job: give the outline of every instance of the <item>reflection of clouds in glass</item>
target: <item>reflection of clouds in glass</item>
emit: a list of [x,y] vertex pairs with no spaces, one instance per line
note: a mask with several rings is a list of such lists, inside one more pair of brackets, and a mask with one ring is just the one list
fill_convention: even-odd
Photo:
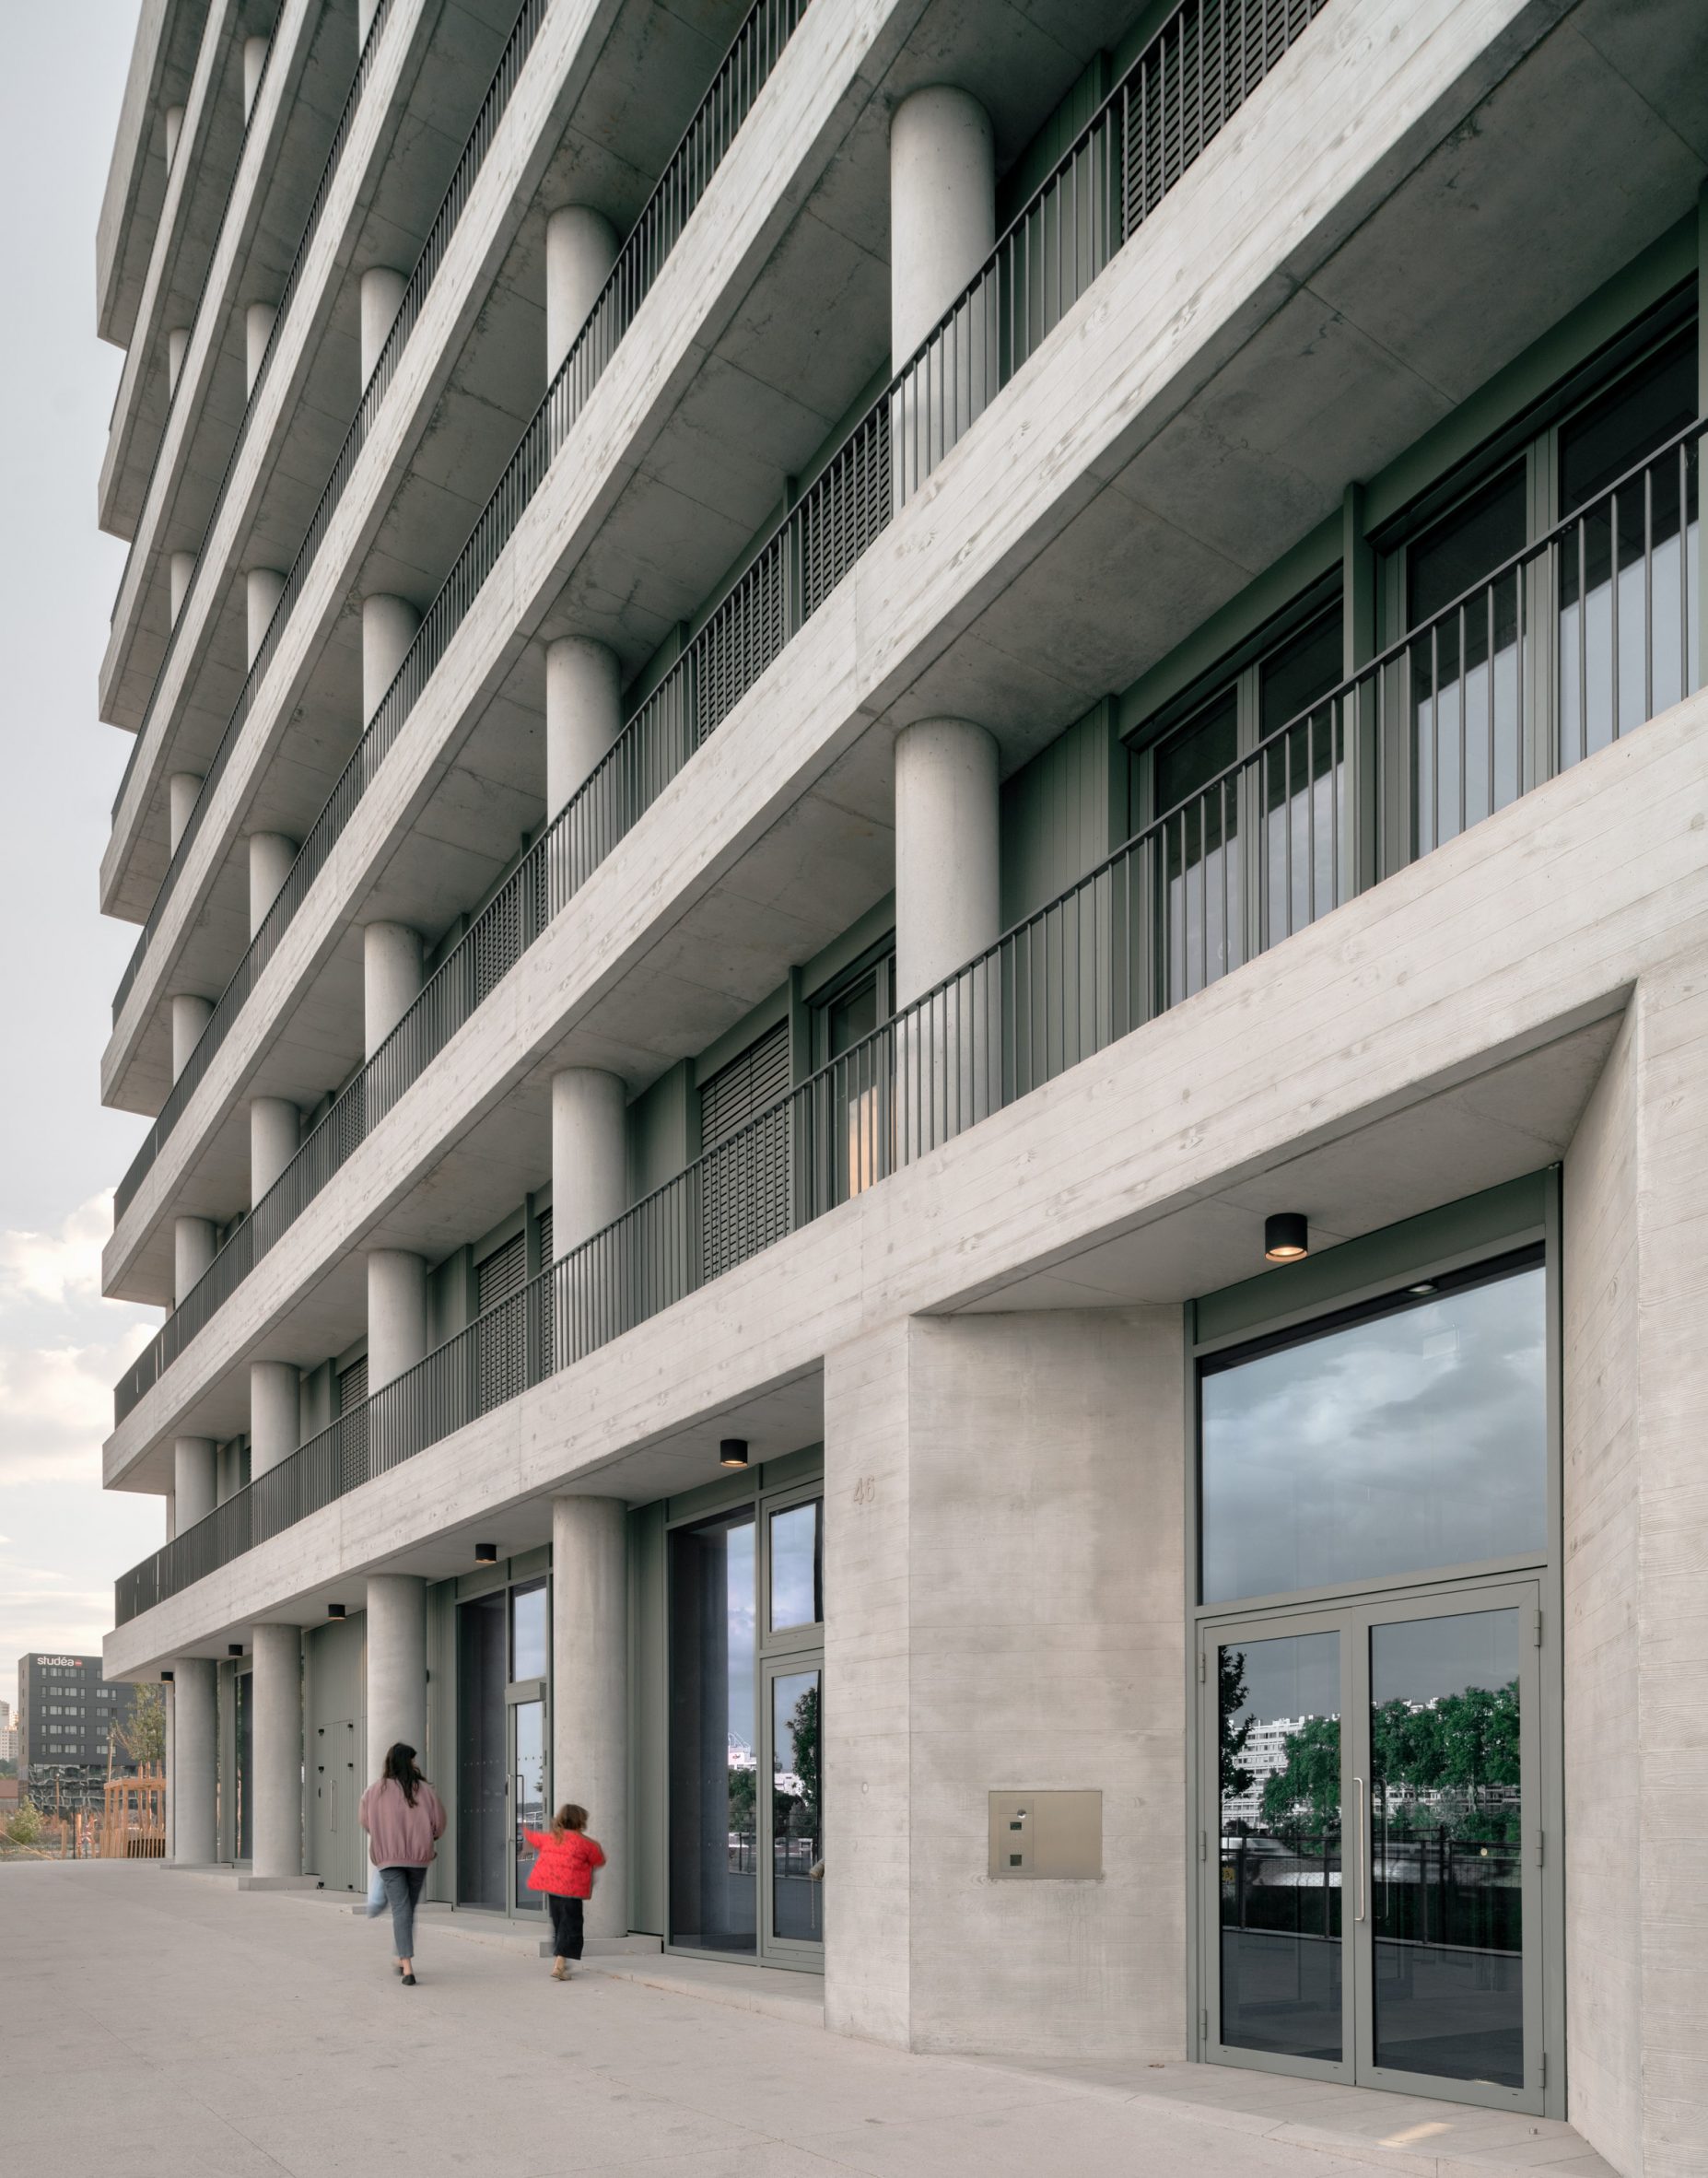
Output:
[[756,1618],[755,1525],[751,1516],[729,1531],[726,1562],[726,1587],[729,1729],[731,1739],[749,1751],[757,1743],[754,1663],[756,1645]]
[[1514,1682],[1519,1672],[1519,1629],[1517,1610],[1496,1610],[1383,1625],[1371,1630],[1371,1699],[1373,1707],[1392,1700],[1424,1705],[1474,1688],[1495,1692]]
[[771,1624],[775,1630],[812,1625],[817,1618],[814,1571],[818,1506],[815,1501],[772,1515],[770,1526]]
[[1203,1597],[1208,1600],[1285,1592],[1503,1555],[1541,1547],[1545,1502],[1544,1280],[1539,1267],[1205,1375],[1202,1384]]
[[1338,1716],[1340,1705],[1339,1640],[1334,1632],[1245,1641],[1231,1645],[1242,1657],[1246,1702],[1238,1715],[1260,1721],[1307,1716]]

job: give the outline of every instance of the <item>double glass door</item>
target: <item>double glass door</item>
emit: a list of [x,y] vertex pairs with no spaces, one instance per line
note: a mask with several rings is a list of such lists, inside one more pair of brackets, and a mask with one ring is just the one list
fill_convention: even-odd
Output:
[[1524,2110],[1541,2109],[1541,1824],[1538,1735],[1539,1595],[1535,1582],[1520,1581],[1428,1598],[1268,1615],[1200,1627],[1202,1865],[1206,2055],[1223,2061]]

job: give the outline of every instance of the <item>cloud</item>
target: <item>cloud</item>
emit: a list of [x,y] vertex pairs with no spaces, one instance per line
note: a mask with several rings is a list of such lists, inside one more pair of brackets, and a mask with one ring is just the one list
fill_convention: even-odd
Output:
[[100,1300],[100,1251],[111,1230],[112,1192],[108,1189],[82,1203],[66,1217],[55,1234],[9,1229],[0,1233],[0,1310],[25,1300],[64,1308]]

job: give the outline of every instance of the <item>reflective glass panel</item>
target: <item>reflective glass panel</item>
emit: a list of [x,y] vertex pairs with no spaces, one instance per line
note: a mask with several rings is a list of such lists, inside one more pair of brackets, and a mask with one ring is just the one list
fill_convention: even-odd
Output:
[[821,1899],[821,1806],[822,1689],[820,1671],[813,1669],[777,1676],[772,1682],[772,1908],[774,1935],[787,1940],[822,1942]]
[[1545,1294],[1543,1269],[1539,1264],[1426,1297],[1201,1372],[1201,1586],[1207,1602],[1381,1580],[1396,1575],[1540,1551],[1546,1536]]
[[1339,904],[1348,863],[1341,837],[1350,818],[1345,791],[1345,734],[1341,706],[1327,700],[1342,678],[1343,633],[1339,607],[1308,625],[1263,662],[1259,673],[1260,731],[1265,745],[1260,772],[1262,803],[1260,896],[1266,943],[1273,943]]
[[506,1686],[506,1597],[500,1589],[461,1605],[458,1611],[457,1738],[457,1896],[460,1903],[502,1910],[506,1907],[507,1807]]
[[1342,2056],[1340,1648],[1339,1634],[1326,1632],[1232,1644],[1217,1650],[1221,1889],[1221,2038],[1223,2045],[1333,2062]]
[[732,1515],[673,1532],[670,1557],[670,1872],[672,1939],[674,1944],[735,1953],[753,1952],[757,1945],[755,1852],[757,1766],[755,1664],[756,1639],[755,1520],[751,1506]]
[[1519,1611],[1508,1609],[1377,1626],[1371,1630],[1371,1913],[1375,2063],[1415,2074],[1524,2087],[1519,1647]]
[[536,1856],[535,1850],[525,1843],[524,1830],[542,1831],[546,1823],[544,1704],[537,1700],[514,1704],[512,1710],[513,1753],[512,1809],[515,1908],[519,1911],[543,1911],[542,1894],[527,1889],[527,1879]]
[[1176,1004],[1243,961],[1244,884],[1238,844],[1238,777],[1223,775],[1238,755],[1237,693],[1232,686],[1187,724],[1158,745],[1154,760],[1154,807],[1164,823],[1161,858],[1163,966],[1168,1002]]
[[511,1680],[521,1680],[546,1678],[549,1674],[547,1601],[545,1583],[513,1591],[510,1599],[511,1620]]
[[770,1563],[770,1624],[773,1631],[815,1624],[823,1620],[819,1500],[771,1514],[769,1525]]

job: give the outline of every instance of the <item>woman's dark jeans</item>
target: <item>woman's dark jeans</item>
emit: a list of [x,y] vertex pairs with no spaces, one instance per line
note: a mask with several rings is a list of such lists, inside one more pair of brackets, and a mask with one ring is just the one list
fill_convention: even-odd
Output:
[[552,1922],[555,1957],[579,1961],[583,1953],[583,1923],[584,1901],[549,1891],[546,1895]]
[[394,1957],[413,1961],[415,1915],[428,1871],[425,1867],[392,1866],[382,1868],[380,1873],[392,1919]]

